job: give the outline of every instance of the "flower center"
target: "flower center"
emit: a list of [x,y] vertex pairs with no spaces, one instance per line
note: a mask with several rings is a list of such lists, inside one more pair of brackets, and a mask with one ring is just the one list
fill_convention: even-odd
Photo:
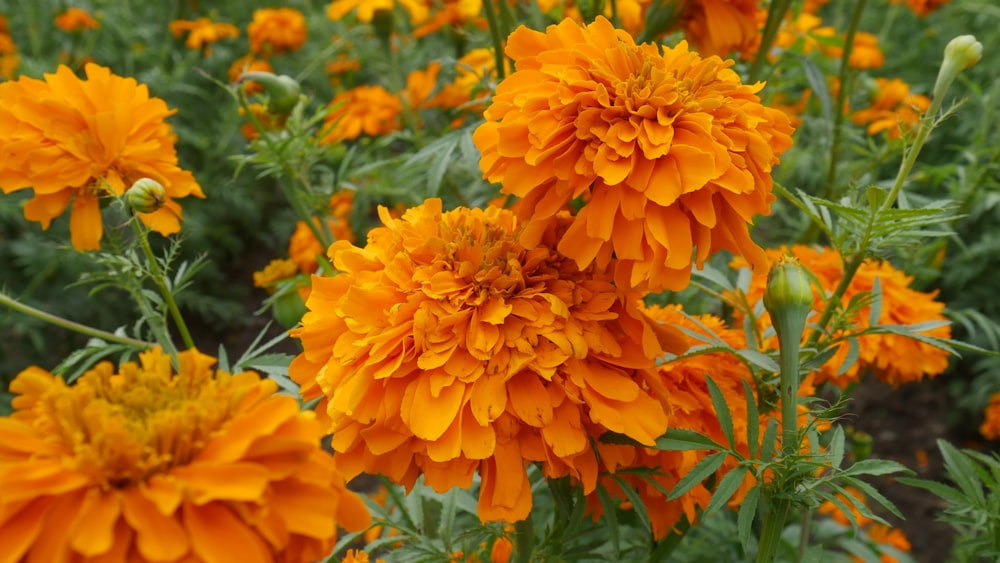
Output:
[[46,393],[36,411],[39,416],[37,423],[72,454],[67,461],[78,470],[89,474],[106,488],[120,488],[143,481],[153,475],[187,463],[203,448],[208,439],[228,419],[233,402],[227,389],[231,380],[228,375],[215,379],[208,369],[172,376],[169,359],[164,356],[161,365],[141,367],[127,363],[117,376],[108,363],[82,377],[73,387],[60,383]]

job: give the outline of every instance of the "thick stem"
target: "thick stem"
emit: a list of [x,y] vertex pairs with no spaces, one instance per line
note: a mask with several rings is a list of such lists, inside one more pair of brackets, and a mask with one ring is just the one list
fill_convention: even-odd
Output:
[[133,346],[139,348],[153,348],[153,343],[121,336],[59,317],[24,304],[0,292],[0,305],[4,305],[16,311],[30,316],[53,325],[88,336],[101,339],[108,342]]
[[776,558],[777,552],[781,542],[781,535],[791,507],[790,502],[784,499],[776,499],[771,503],[765,516],[762,530],[758,546],[757,563],[772,563]]

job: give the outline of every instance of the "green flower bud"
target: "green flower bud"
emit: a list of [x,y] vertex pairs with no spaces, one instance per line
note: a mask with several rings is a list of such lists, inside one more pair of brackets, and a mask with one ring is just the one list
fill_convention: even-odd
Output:
[[290,329],[296,326],[301,320],[307,310],[304,302],[297,290],[293,289],[289,291],[280,292],[274,296],[272,303],[272,314],[279,324],[286,329]]
[[141,178],[132,184],[129,190],[125,194],[128,205],[137,212],[142,213],[152,213],[162,208],[166,201],[166,189],[158,182],[149,178]]
[[805,325],[805,321],[812,309],[814,300],[808,272],[794,256],[782,256],[772,267],[769,273],[767,285],[763,299],[764,305],[771,317],[776,330],[780,337],[784,330],[791,334],[801,335]]
[[268,112],[279,115],[291,112],[301,98],[301,88],[298,82],[286,75],[276,75],[268,72],[258,71],[251,71],[241,75],[237,83],[249,80],[259,83],[264,89],[268,97]]
[[959,70],[964,70],[972,67],[981,60],[982,56],[983,46],[973,35],[962,35],[954,38],[949,42],[945,49],[945,62],[952,60]]

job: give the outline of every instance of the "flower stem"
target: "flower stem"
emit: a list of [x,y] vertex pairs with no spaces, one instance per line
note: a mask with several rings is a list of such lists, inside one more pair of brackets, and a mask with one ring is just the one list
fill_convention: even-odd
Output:
[[489,27],[491,39],[493,43],[497,80],[502,80],[505,78],[504,49],[503,37],[501,31],[495,6],[492,0],[483,0],[483,11]]
[[781,23],[791,4],[791,0],[774,0],[770,5],[764,29],[762,33],[760,45],[749,75],[749,82],[753,83],[758,81],[763,70],[764,63],[767,59],[768,54],[775,39]]
[[132,223],[140,245],[148,261],[153,281],[163,297],[183,342],[188,350],[196,347],[175,301],[167,279],[163,272],[160,268],[156,257],[149,244],[147,231],[139,222],[138,217],[133,217]]
[[139,348],[150,348],[155,345],[149,342],[121,336],[72,321],[63,318],[46,312],[22,303],[0,291],[0,303],[16,311],[30,316],[53,325],[88,336],[96,338],[109,342],[133,346]]
[[772,563],[776,558],[778,548],[781,542],[781,537],[791,506],[788,500],[780,498],[773,500],[768,508],[764,521],[761,533],[756,561],[760,563]]

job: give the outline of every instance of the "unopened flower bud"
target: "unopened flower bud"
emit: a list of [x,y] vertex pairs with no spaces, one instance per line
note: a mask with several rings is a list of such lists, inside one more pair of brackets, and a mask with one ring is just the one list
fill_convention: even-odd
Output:
[[253,71],[242,74],[237,82],[241,83],[247,80],[251,80],[261,85],[267,94],[268,98],[268,112],[275,114],[288,114],[300,100],[301,88],[298,82],[289,76],[260,71]]
[[144,213],[152,213],[162,208],[166,201],[166,189],[158,182],[149,178],[141,178],[134,183],[126,193],[126,198],[130,207],[137,212]]
[[959,70],[964,70],[973,66],[980,61],[982,57],[983,45],[972,35],[962,35],[954,38],[949,42],[945,49],[945,61],[953,61]]
[[800,334],[804,329],[806,319],[812,309],[814,301],[808,272],[794,256],[782,256],[772,267],[768,276],[767,286],[763,298],[764,306],[770,315],[779,337],[783,331]]
[[298,291],[287,291],[275,297],[272,306],[272,312],[275,318],[281,326],[287,329],[291,329],[299,323],[307,310],[304,302]]

